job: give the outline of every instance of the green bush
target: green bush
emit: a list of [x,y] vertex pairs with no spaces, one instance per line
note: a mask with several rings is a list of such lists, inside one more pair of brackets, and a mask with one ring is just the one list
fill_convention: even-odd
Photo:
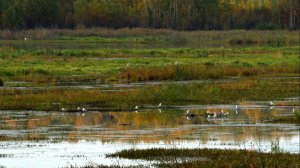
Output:
[[277,24],[271,23],[260,22],[256,24],[254,28],[258,30],[272,30],[280,28],[279,27]]

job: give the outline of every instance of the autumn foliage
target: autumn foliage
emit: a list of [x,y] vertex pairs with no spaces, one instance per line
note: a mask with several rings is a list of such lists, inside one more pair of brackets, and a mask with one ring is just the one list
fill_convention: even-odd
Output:
[[201,0],[105,0],[10,0],[0,0],[0,26],[4,29],[28,29],[45,27],[46,28],[70,28],[103,27],[113,28],[132,27],[163,28],[181,30],[190,30],[235,29],[269,29],[288,28],[290,29],[299,28],[299,0]]

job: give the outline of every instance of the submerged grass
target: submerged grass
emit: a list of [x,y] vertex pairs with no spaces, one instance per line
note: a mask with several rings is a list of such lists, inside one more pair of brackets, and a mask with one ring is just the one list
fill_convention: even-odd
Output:
[[269,122],[273,123],[289,123],[296,124],[300,124],[300,111],[296,111],[290,116],[275,117],[274,119]]
[[[124,150],[120,152],[113,154],[107,155],[107,157],[117,157],[131,159],[135,159],[156,160],[161,162],[156,166],[161,167],[192,167],[190,168],[197,167],[257,167],[300,167],[299,159],[299,154],[279,153],[264,153],[252,151],[242,150],[229,150],[207,149],[152,149],[140,150],[132,149],[130,150]],[[183,160],[183,162],[177,161],[179,160]],[[169,161],[164,161],[167,159]]]
[[8,154],[0,154],[0,158],[12,157],[14,155]]

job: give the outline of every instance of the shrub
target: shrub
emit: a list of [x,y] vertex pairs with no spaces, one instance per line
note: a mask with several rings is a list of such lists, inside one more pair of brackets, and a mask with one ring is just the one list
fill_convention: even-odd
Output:
[[273,23],[270,23],[260,22],[256,24],[254,28],[258,30],[273,30],[279,28],[279,26]]

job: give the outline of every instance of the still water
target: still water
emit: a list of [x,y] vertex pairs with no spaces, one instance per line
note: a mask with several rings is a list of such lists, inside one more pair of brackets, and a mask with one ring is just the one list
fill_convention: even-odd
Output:
[[[125,165],[151,164],[151,162],[136,160],[106,158],[104,155],[125,149],[166,148],[208,148],[231,149],[248,149],[269,152],[271,151],[271,143],[279,139],[279,146],[284,152],[300,153],[300,137],[299,132],[300,126],[293,124],[274,124],[267,122],[278,116],[292,115],[294,109],[299,110],[299,107],[283,106],[270,108],[262,102],[252,102],[246,105],[241,105],[241,109],[237,111],[234,109],[235,105],[210,105],[178,106],[174,109],[142,109],[137,112],[132,111],[126,112],[101,112],[73,113],[51,112],[19,111],[0,111],[0,153],[9,155],[5,157],[0,157],[0,166],[9,167],[61,167],[73,165],[79,166],[100,164],[107,165]],[[222,110],[230,114],[224,117],[208,118],[204,115],[207,110],[214,112],[218,112]],[[197,117],[190,117],[186,116],[186,109],[192,109]]]

